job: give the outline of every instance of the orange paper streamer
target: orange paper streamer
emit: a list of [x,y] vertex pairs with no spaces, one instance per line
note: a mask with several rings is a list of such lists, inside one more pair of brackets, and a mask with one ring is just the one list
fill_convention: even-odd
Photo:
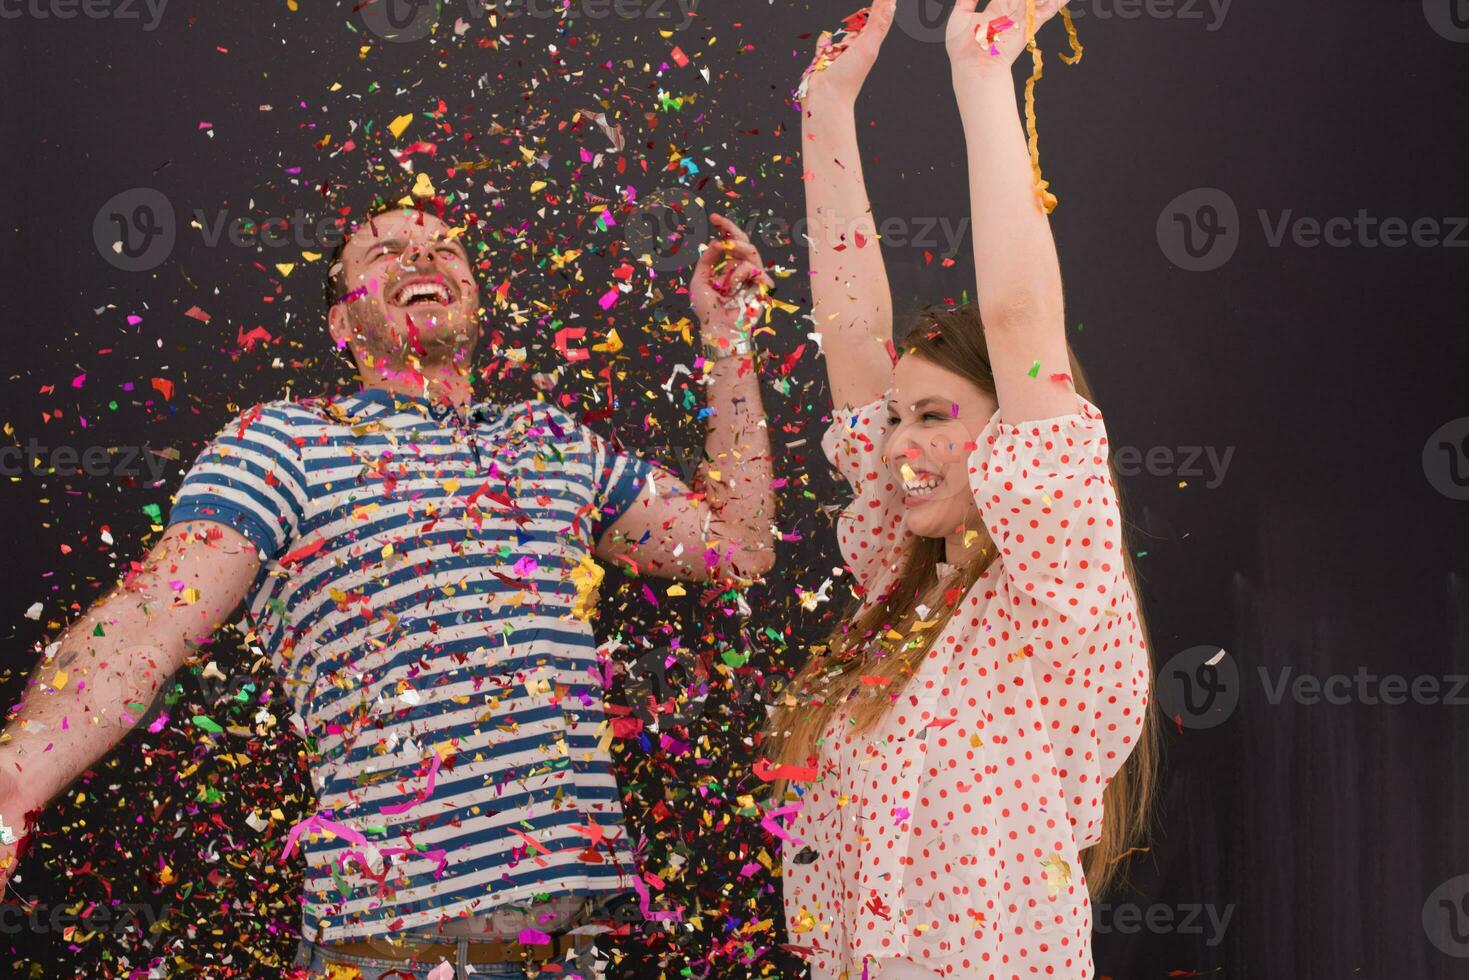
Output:
[[1026,0],[1026,28],[1027,46],[1031,53],[1033,69],[1025,85],[1025,105],[1026,123],[1036,196],[1044,212],[1049,215],[1058,203],[1058,199],[1048,190],[1049,184],[1043,177],[1039,156],[1037,120],[1035,110],[1035,84],[1043,76],[1043,55],[1035,41],[1036,26],[1035,22],[1036,0]]

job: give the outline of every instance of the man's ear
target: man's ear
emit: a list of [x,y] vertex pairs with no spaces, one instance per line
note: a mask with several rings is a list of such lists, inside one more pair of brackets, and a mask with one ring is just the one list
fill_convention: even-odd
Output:
[[350,347],[352,338],[352,326],[347,302],[337,302],[330,307],[328,314],[328,324],[330,334],[338,347]]

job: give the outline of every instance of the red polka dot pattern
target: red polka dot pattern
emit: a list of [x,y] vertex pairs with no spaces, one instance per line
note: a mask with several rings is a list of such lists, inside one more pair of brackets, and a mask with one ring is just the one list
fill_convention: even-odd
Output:
[[[1135,746],[1146,708],[1148,663],[1134,598],[1123,567],[1119,512],[1107,467],[1108,443],[1100,410],[1082,398],[1077,414],[1011,425],[991,418],[968,459],[970,488],[1001,557],[964,597],[945,631],[881,723],[866,736],[850,738],[845,714],[824,733],[818,781],[802,784],[806,791],[783,846],[785,909],[791,943],[806,948],[815,978],[861,977],[865,961],[869,980],[900,977],[1091,978],[1091,911],[1079,853],[1100,838],[1103,790]],[[839,414],[822,441],[828,458],[856,491],[838,526],[842,555],[870,601],[909,539],[899,489],[882,457],[887,425],[883,399]]]

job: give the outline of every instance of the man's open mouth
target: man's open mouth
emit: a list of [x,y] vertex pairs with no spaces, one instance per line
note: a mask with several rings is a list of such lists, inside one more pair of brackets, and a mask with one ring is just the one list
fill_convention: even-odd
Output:
[[429,278],[416,278],[407,280],[398,286],[389,297],[390,304],[405,308],[433,305],[449,306],[453,301],[454,297],[452,289],[441,280]]

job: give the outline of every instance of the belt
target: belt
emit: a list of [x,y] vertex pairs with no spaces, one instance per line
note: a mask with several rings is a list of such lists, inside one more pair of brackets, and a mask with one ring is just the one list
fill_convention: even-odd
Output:
[[[591,937],[563,934],[544,944],[523,944],[519,942],[489,942],[467,937],[467,962],[473,964],[542,961],[558,958],[568,951],[578,948],[579,942],[588,943]],[[409,963],[445,959],[453,960],[459,951],[457,942],[442,943],[428,942],[393,942],[379,940],[375,941],[357,941],[321,947],[324,957],[330,961],[333,953]]]

